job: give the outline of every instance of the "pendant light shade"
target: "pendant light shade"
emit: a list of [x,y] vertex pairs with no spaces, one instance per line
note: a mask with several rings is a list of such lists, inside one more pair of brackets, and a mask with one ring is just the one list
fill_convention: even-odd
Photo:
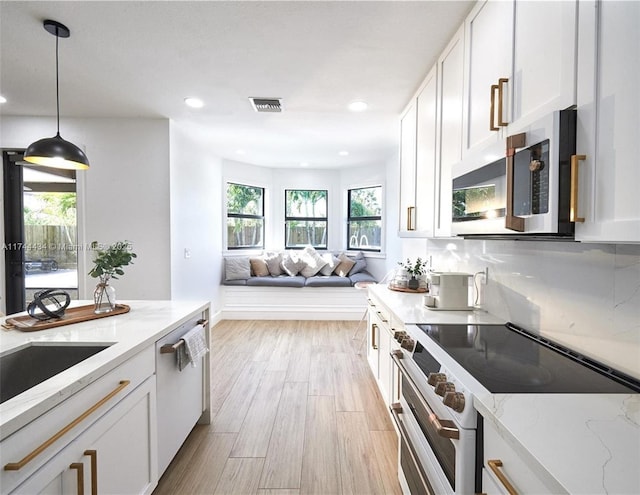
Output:
[[71,35],[68,28],[61,23],[51,20],[45,20],[43,24],[46,31],[52,34],[56,37],[56,94],[57,116],[57,133],[54,137],[41,139],[29,145],[24,154],[24,160],[28,162],[43,166],[64,169],[76,169],[81,170],[89,168],[89,161],[85,153],[78,147],[72,143],[63,139],[60,135],[59,128],[60,115],[59,102],[58,38],[67,38]]

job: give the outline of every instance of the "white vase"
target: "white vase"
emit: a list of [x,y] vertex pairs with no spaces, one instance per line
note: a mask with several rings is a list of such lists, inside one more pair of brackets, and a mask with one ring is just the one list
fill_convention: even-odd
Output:
[[97,284],[94,294],[94,314],[101,314],[113,311],[116,307],[116,292],[114,287],[107,282]]

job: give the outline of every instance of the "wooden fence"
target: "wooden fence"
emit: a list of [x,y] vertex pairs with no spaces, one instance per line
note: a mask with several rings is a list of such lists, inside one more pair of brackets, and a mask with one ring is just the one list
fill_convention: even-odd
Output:
[[25,225],[25,239],[24,250],[25,261],[36,261],[44,259],[54,259],[58,264],[59,268],[74,268],[77,264],[77,252],[78,248],[77,235],[77,228],[73,226],[43,225]]

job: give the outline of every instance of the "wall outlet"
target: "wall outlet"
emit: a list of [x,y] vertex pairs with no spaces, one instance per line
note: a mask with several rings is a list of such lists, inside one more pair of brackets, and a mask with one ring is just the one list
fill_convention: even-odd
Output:
[[186,259],[190,259],[191,257],[191,250],[189,248],[185,248],[184,251],[184,258]]

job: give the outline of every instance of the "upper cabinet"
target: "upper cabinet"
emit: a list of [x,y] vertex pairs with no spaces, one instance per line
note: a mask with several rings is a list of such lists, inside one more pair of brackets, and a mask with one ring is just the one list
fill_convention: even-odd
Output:
[[434,214],[435,222],[434,237],[446,237],[451,235],[452,201],[452,166],[461,160],[462,147],[463,103],[464,61],[464,29],[460,28],[437,61],[438,78],[438,98],[439,108],[437,124],[437,147],[435,183],[435,209]]
[[487,0],[478,2],[465,21],[466,42],[465,59],[465,91],[463,129],[463,159],[476,163],[489,153],[500,154],[505,150],[505,137],[515,133],[553,111],[562,110],[577,103],[575,92],[577,3],[573,1],[544,1],[540,2]]
[[410,102],[400,120],[400,209],[399,230],[400,236],[416,230],[415,223],[416,195],[416,156],[417,134],[417,115],[416,102],[415,99]]
[[578,114],[577,133],[577,159],[574,167],[578,175],[576,194],[576,240],[592,242],[640,242],[640,202],[638,198],[638,186],[640,182],[640,167],[636,164],[640,153],[640,92],[640,33],[640,2],[581,1],[579,6],[578,78],[577,93]]
[[463,152],[465,156],[471,151],[496,143],[503,138],[502,128],[508,124],[508,85],[512,71],[513,47],[514,5],[513,0],[507,1],[485,1],[477,3],[464,24],[466,44],[465,57],[466,74],[465,79],[463,122]]

